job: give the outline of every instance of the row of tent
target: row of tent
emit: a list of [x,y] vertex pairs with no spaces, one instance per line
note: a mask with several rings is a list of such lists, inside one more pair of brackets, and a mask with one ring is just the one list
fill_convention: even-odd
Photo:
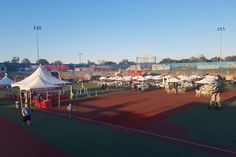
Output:
[[39,66],[37,70],[29,76],[23,80],[18,82],[15,82],[12,80],[6,75],[0,80],[0,86],[4,86],[19,87],[21,91],[22,90],[48,90],[58,88],[62,86],[71,84],[70,82],[64,81],[56,78],[51,75],[50,74],[48,71],[43,69],[42,66]]
[[204,76],[198,76],[194,75],[190,76],[185,76],[181,75],[177,77],[169,76],[171,75],[163,76],[159,75],[155,76],[148,75],[146,76],[133,76],[135,77],[130,76],[118,77],[120,76],[112,77],[100,77],[99,80],[104,81],[128,81],[135,80],[139,81],[156,80],[166,80],[166,82],[173,83],[190,82],[194,81],[195,83],[204,84],[213,84],[217,82],[218,78],[218,76],[212,76],[208,75],[203,77]]

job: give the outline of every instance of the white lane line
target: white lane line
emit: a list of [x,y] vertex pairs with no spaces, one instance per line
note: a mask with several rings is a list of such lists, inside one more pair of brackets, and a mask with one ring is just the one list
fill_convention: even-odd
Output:
[[[77,119],[82,120],[94,123],[101,124],[107,126],[109,126],[115,128],[126,130],[130,132],[132,132],[144,134],[149,135],[160,138],[165,139],[176,142],[180,143],[187,144],[200,147],[202,148],[209,149],[216,151],[222,152],[225,153],[235,154],[236,156],[236,151],[233,151],[208,145],[199,143],[186,140],[173,137],[153,133],[141,130],[129,128],[113,124],[108,123],[95,120],[82,117],[79,117],[77,116],[73,118]],[[41,111],[54,114],[57,115],[65,117],[68,115],[60,113],[46,110],[41,110],[40,108]]]

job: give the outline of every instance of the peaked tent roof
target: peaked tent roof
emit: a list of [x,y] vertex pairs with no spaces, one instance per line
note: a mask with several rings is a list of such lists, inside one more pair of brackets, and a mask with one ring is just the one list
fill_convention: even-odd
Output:
[[51,89],[59,87],[60,86],[51,84],[44,80],[40,77],[40,76],[36,78],[31,82],[27,84],[20,86],[20,89],[23,90],[28,90],[30,89],[34,90]]
[[42,66],[39,66],[37,70],[29,76],[23,80],[12,84],[10,85],[13,87],[19,86],[21,89],[21,85],[23,87],[32,82],[39,77],[44,81],[45,81],[50,84],[57,85],[62,85],[71,84],[70,82],[64,81],[56,78],[49,74],[49,72],[43,69]]
[[16,83],[6,75],[0,80],[0,86],[4,85],[3,86],[11,85],[12,83]]
[[177,78],[173,77],[169,79],[168,82],[173,83],[177,82],[181,82],[182,81]]

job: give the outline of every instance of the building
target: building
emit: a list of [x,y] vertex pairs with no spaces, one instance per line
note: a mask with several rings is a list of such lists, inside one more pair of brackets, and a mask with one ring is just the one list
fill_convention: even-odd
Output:
[[139,56],[141,57],[136,57],[136,63],[139,64],[155,64],[156,62],[156,56]]
[[5,74],[6,72],[7,74],[7,66],[3,64],[0,64],[0,76],[4,76]]

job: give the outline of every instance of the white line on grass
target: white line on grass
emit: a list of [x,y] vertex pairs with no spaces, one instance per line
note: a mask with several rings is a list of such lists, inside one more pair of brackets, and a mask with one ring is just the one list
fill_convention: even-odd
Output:
[[[76,117],[74,116],[73,118],[90,122],[104,125],[115,128],[126,130],[132,132],[143,134],[149,135],[160,138],[180,143],[187,144],[194,146],[198,146],[199,147],[216,151],[226,153],[232,154],[236,155],[236,152],[234,151],[229,150],[220,148],[213,146],[208,145],[199,143],[186,140],[173,137],[153,133],[141,130],[129,128],[113,124],[108,123],[95,120],[82,117],[76,116]],[[65,117],[68,115],[60,113],[46,110],[41,110],[40,108],[41,111],[54,114],[57,115]]]

